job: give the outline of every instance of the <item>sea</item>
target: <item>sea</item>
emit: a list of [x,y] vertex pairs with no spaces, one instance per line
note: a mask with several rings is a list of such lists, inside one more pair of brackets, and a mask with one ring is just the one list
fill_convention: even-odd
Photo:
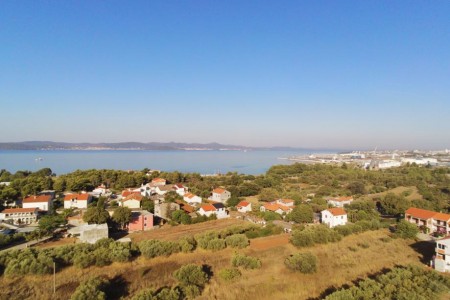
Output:
[[[13,150],[1,150],[0,155],[0,169],[5,169],[13,173],[20,170],[36,171],[43,168],[49,168],[57,175],[65,174],[77,170],[96,169],[141,170],[145,168],[164,171],[179,171],[184,173],[217,174],[224,174],[228,172],[236,172],[240,174],[249,174],[256,175],[265,173],[271,166],[281,164],[290,164],[290,160],[282,159],[292,156],[305,155],[314,153],[306,150],[287,151],[279,150],[249,150],[245,151],[217,150],[190,151],[182,150],[156,151],[130,150]],[[330,153],[330,151],[318,151],[314,150],[315,153]]]

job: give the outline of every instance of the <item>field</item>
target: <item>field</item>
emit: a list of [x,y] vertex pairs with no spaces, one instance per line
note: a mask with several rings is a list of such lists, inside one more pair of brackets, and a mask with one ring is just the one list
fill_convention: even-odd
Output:
[[235,225],[250,224],[240,219],[232,218],[228,218],[226,219],[216,220],[204,222],[196,224],[188,225],[182,225],[174,226],[166,225],[161,228],[145,232],[140,232],[132,233],[126,236],[127,237],[131,238],[133,242],[138,242],[144,240],[152,239],[156,239],[174,241],[178,240],[180,237],[192,235],[210,230],[215,230],[219,231],[230,226]]
[[[56,294],[52,296],[53,280],[52,275],[9,278],[3,277],[0,283],[0,299],[67,299],[74,292],[80,281],[93,276],[107,277],[112,284],[108,292],[110,299],[129,298],[141,289],[176,285],[171,273],[184,264],[193,263],[210,266],[212,276],[200,299],[313,299],[323,296],[328,292],[359,279],[381,272],[396,265],[412,264],[421,264],[422,256],[420,252],[431,249],[428,244],[417,244],[400,239],[389,239],[387,230],[379,230],[350,236],[337,243],[317,246],[299,250],[287,242],[287,235],[274,236],[253,240],[250,247],[240,251],[261,259],[263,265],[260,270],[243,270],[241,279],[236,282],[224,282],[215,275],[221,269],[229,266],[234,250],[227,249],[216,252],[201,250],[186,254],[181,253],[165,257],[150,259],[140,258],[128,263],[118,263],[105,267],[93,267],[82,270],[70,266],[56,273]],[[319,258],[318,273],[310,275],[294,273],[286,269],[283,262],[285,258],[299,251],[311,251]],[[177,239],[176,231],[167,233],[165,239]],[[206,223],[203,227],[196,227],[194,231],[209,229]],[[222,220],[216,224],[225,224]],[[192,235],[193,231],[187,231]]]
[[406,199],[411,200],[416,200],[414,199],[423,200],[423,196],[418,192],[417,187],[413,186],[408,187],[400,186],[402,187],[397,187],[384,192],[373,194],[366,195],[370,198],[379,198],[383,197],[388,193],[393,193],[397,195],[401,195],[404,192],[409,192],[409,194],[406,198]]

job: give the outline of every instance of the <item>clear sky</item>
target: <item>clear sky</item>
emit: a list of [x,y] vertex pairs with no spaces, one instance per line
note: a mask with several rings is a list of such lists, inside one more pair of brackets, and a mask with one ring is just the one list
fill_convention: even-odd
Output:
[[74,142],[116,142],[120,141],[157,142],[214,142],[252,146],[279,146],[348,148],[433,149],[450,148],[450,1],[298,1],[200,1],[5,1],[0,1],[0,142],[43,140]]

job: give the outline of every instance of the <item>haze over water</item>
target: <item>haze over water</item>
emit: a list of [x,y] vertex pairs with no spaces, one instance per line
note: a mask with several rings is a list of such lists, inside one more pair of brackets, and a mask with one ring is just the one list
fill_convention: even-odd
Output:
[[[194,172],[204,174],[235,172],[254,175],[264,173],[273,165],[291,163],[277,158],[312,153],[308,150],[288,151],[174,151],[134,151],[130,150],[124,151],[117,150],[87,151],[80,150],[72,151],[68,150],[60,151],[16,151],[0,151],[0,169],[5,169],[11,172],[22,170],[35,171],[47,167],[58,175],[68,173],[80,169],[107,169],[130,170],[141,170],[145,168],[167,171]],[[321,151],[313,151],[316,153]]]

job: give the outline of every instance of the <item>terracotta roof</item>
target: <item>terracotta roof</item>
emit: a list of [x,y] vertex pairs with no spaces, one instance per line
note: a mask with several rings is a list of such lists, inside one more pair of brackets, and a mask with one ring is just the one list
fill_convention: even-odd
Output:
[[151,181],[153,182],[166,182],[166,180],[161,178],[156,178]]
[[19,213],[34,212],[38,210],[38,208],[12,208],[10,209],[6,209],[1,212],[3,213]]
[[433,216],[437,214],[437,212],[421,209],[413,207],[412,207],[405,211],[405,214],[408,214],[414,217],[422,219],[429,219],[433,217]]
[[186,197],[190,199],[195,198],[193,197],[197,197],[197,195],[190,193],[188,193],[183,196]]
[[122,197],[126,197],[134,193],[136,193],[135,191],[129,190],[123,190],[121,194]]
[[442,221],[446,221],[446,222],[450,220],[450,216],[449,214],[441,213],[437,213],[431,218]]
[[205,211],[216,211],[216,209],[213,205],[209,204],[205,204],[207,205],[202,205],[201,208],[202,209]]
[[34,195],[23,199],[22,203],[32,203],[47,202],[51,200],[51,196],[49,195],[44,195],[34,196]]
[[126,197],[124,197],[126,198],[122,201],[133,200],[141,201],[143,197],[139,192],[135,192],[131,194]]
[[222,188],[215,188],[213,191],[213,193],[221,194],[225,192],[226,190]]
[[181,206],[181,209],[187,212],[187,213],[191,213],[195,211],[194,207],[191,206],[187,204],[185,204]]
[[345,210],[341,208],[328,208],[330,209],[326,209],[333,215],[336,216],[345,215],[347,214]]
[[175,184],[174,187],[180,189],[184,189],[185,187],[181,184]]
[[75,199],[79,201],[87,201],[89,199],[90,195],[86,193],[87,194],[83,194],[83,193],[81,194],[69,194],[65,195],[64,200],[65,201],[72,201],[70,200]]
[[245,201],[241,201],[236,207],[245,207],[249,205],[250,203]]
[[274,212],[279,209],[283,210],[284,211],[288,211],[292,208],[276,203],[266,203],[268,204],[264,204],[265,209],[270,211],[274,211]]

